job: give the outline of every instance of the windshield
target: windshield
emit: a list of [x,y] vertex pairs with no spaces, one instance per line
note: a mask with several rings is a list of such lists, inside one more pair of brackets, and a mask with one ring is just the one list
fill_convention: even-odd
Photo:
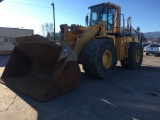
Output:
[[90,26],[97,25],[98,23],[98,21],[105,21],[105,29],[109,30],[113,30],[114,25],[117,15],[117,10],[108,6],[104,5],[99,5],[101,6],[95,6],[91,8],[90,24]]
[[107,7],[103,5],[102,7],[102,5],[100,6],[92,7],[91,12],[90,25],[90,26],[98,24],[98,21],[102,20],[105,21],[107,20],[107,13],[106,15],[107,11]]

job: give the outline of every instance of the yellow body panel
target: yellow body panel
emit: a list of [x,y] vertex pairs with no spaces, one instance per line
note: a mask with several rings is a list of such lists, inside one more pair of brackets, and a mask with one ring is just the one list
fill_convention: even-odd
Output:
[[[68,31],[68,29],[67,28],[62,36],[66,41],[69,46],[75,51],[77,52],[77,57],[79,62],[81,58],[81,53],[84,46],[90,41],[94,39],[104,39],[109,40],[107,39],[113,40],[115,47],[116,45],[117,55],[117,60],[123,60],[128,57],[128,54],[129,42],[138,42],[138,38],[137,37],[123,36],[119,36],[117,37],[112,35],[108,35],[106,30],[104,29],[103,24],[101,24],[96,26],[84,27],[78,26],[73,29],[74,30]],[[81,32],[76,32],[76,29],[79,29],[80,31]]]
[[117,51],[117,59],[120,60],[125,60],[123,59],[128,57],[128,55],[129,42],[138,42],[138,38],[136,37],[131,37],[126,36],[122,37],[115,37],[115,43]]

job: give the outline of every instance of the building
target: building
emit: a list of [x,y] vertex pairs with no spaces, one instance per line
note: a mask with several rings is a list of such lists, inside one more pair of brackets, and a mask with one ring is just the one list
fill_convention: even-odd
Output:
[[14,43],[16,39],[16,37],[30,35],[34,34],[34,31],[30,29],[24,29],[16,28],[12,28],[0,27],[0,54],[4,54],[11,53],[14,47]]
[[146,38],[146,42],[151,43],[160,43],[160,39],[158,38]]

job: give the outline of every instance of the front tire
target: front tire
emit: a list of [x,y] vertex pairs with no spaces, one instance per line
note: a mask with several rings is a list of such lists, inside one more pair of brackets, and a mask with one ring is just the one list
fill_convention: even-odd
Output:
[[107,79],[110,74],[112,73],[115,68],[117,61],[116,46],[115,48],[114,44],[112,40],[99,39],[95,39],[95,40],[90,41],[84,48],[82,52],[82,62],[83,68],[86,74],[90,75],[92,77],[96,78]]

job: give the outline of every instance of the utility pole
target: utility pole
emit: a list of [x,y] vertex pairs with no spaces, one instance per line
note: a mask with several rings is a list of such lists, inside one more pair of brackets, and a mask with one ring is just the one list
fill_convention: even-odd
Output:
[[54,3],[50,4],[53,6],[53,19],[54,31],[54,41],[55,39],[55,12]]

